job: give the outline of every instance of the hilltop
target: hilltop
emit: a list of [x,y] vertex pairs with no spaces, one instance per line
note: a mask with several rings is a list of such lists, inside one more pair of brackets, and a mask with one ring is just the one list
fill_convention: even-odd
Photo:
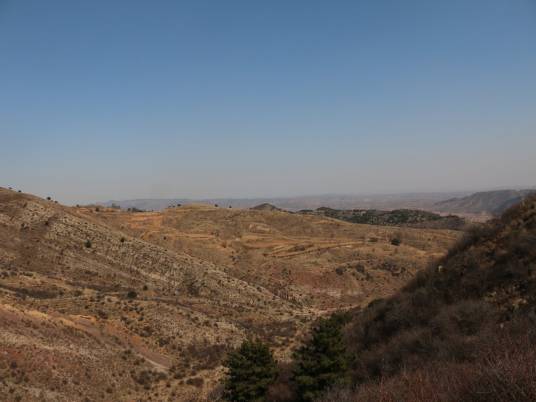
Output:
[[281,209],[276,207],[273,205],[269,203],[263,203],[250,208],[253,210],[257,210],[276,211],[281,211]]

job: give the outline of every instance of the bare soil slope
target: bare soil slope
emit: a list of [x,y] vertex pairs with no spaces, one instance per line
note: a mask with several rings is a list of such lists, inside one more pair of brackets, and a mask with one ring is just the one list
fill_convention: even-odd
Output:
[[[424,267],[429,260],[441,256],[460,234],[454,231],[399,228],[353,224],[319,216],[299,215],[277,210],[230,209],[204,205],[193,205],[166,209],[162,212],[132,213],[110,210],[96,212],[94,209],[81,211],[134,236],[165,248],[189,254],[224,267],[228,273],[255,286],[262,286],[284,299],[321,310],[326,310],[360,305],[380,296],[390,294],[409,279],[417,270]],[[391,244],[395,238],[400,240],[400,246]]]
[[268,340],[284,354],[288,340],[302,324],[300,317],[310,313],[263,288],[232,277],[214,264],[131,237],[71,209],[27,195],[0,189],[0,348],[3,352],[0,356],[0,400],[51,400],[56,401],[89,400],[184,399],[198,395],[214,386],[210,381],[218,376],[219,363],[226,350],[240,342],[246,335],[254,333]]

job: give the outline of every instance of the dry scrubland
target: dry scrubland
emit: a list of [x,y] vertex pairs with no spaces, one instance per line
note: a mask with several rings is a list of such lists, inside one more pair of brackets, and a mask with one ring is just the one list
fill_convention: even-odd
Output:
[[[132,213],[102,208],[70,208],[32,196],[0,188],[0,399],[8,401],[138,400],[192,400],[208,398],[222,371],[220,363],[226,352],[248,336],[260,337],[272,346],[280,360],[286,360],[313,319],[334,309],[362,306],[378,297],[391,294],[434,258],[440,257],[459,236],[459,232],[357,225],[320,217],[295,215],[283,212],[225,209],[206,206],[188,206],[152,213]],[[395,238],[402,240],[399,246],[391,244]]]
[[323,402],[400,402],[416,402],[439,401],[443,402],[536,401],[536,197],[531,197],[504,213],[502,218],[466,235],[444,258],[422,271],[399,292],[393,296],[373,303],[361,311],[354,312],[352,321],[345,328],[347,346],[352,363],[350,373],[352,386],[335,390],[324,398]]

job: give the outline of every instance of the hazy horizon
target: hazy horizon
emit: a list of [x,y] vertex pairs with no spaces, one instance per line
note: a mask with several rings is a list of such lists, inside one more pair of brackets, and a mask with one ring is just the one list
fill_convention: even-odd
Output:
[[54,0],[49,2],[0,0],[0,184],[69,204],[141,198],[272,198],[327,194],[389,194],[419,192],[450,192],[534,186],[536,137],[536,4],[529,0],[423,1],[251,2],[241,1],[157,2],[126,1],[85,3]]

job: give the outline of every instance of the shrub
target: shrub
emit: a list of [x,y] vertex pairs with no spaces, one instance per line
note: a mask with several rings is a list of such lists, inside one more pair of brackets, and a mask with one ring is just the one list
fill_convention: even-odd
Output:
[[204,383],[204,382],[203,378],[199,377],[194,377],[186,380],[186,384],[194,386],[198,388],[202,387]]
[[401,401],[424,402],[432,401],[443,402],[531,401],[536,400],[536,350],[533,342],[527,334],[512,337],[507,329],[505,334],[496,334],[488,333],[487,342],[482,342],[477,352],[476,360],[469,362],[454,362],[444,363],[435,361],[424,364],[416,370],[406,370],[391,378],[383,377],[379,381],[363,384],[357,389],[342,389],[332,390],[317,402],[396,402]]
[[224,399],[235,402],[264,401],[269,386],[275,381],[277,374],[277,370],[276,363],[268,346],[259,341],[255,341],[245,340],[238,349],[230,353],[225,363],[227,370],[227,375],[224,381]]
[[86,240],[85,245],[86,248],[91,248],[92,246],[92,244],[90,240],[88,240],[90,239]]

